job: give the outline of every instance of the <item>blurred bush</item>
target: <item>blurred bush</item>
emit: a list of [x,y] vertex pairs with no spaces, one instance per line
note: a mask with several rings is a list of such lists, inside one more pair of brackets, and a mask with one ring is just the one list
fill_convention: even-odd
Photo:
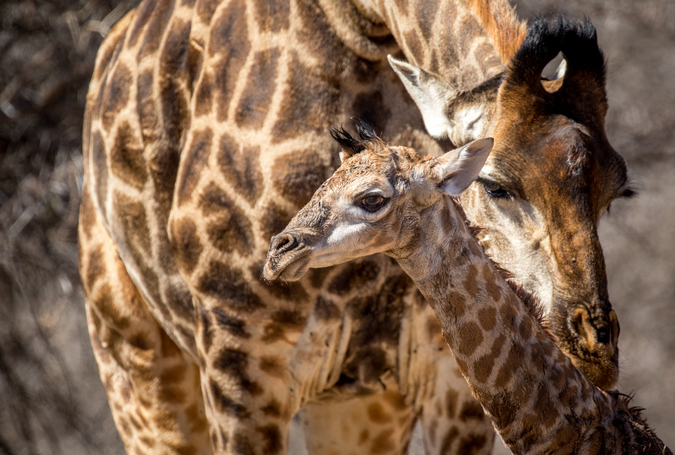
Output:
[[121,453],[123,448],[115,431],[89,344],[77,266],[77,222],[82,175],[81,138],[83,107],[97,49],[108,30],[132,5],[118,0],[78,1],[21,1],[3,0],[0,8],[0,454]]

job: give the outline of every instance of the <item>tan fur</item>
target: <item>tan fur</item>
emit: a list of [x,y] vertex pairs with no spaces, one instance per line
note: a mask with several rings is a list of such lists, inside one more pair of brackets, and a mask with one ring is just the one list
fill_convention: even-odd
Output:
[[514,7],[503,1],[483,0],[470,0],[471,8],[480,20],[482,27],[486,30],[497,50],[503,63],[508,63],[514,55],[521,45],[525,37],[527,29],[526,24],[517,18]]

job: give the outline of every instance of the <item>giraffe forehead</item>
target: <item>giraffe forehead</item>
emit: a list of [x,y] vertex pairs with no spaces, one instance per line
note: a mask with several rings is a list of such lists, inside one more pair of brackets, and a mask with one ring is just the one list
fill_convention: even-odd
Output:
[[367,157],[355,156],[346,161],[334,174],[327,182],[329,188],[343,188],[348,187],[352,188],[367,185],[367,181],[385,181],[389,180],[395,170],[391,159],[384,159],[380,157],[376,157],[376,159],[363,159]]
[[367,149],[356,154],[347,159],[337,170],[332,178],[343,183],[356,181],[357,180],[370,177],[374,178],[378,177],[386,179],[392,184],[399,178],[405,178],[410,173],[414,166],[420,159],[416,152],[412,149],[404,147],[390,147],[388,146],[382,149]]

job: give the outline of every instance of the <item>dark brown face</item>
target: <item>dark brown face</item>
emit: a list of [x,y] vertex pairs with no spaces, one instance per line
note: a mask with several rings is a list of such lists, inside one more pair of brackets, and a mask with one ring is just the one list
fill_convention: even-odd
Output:
[[[612,388],[618,378],[618,346],[619,324],[608,297],[605,263],[597,231],[600,218],[615,198],[633,194],[628,188],[625,162],[608,143],[604,129],[604,120],[607,107],[604,88],[604,62],[596,44],[593,26],[565,28],[564,23],[561,30],[546,30],[535,44],[530,35],[512,63],[499,92],[494,149],[478,180],[462,199],[468,216],[483,229],[481,236],[488,253],[541,301],[558,344],[596,385],[604,389]],[[561,49],[567,60],[568,68],[561,85],[559,81],[544,88],[540,79],[541,68]],[[552,55],[540,55],[548,46]]]
[[[541,138],[523,142],[498,137],[497,146],[474,191],[474,203],[483,207],[483,218],[477,221],[484,229],[483,234],[489,253],[542,301],[549,316],[550,325],[559,345],[573,360],[577,366],[602,388],[611,388],[616,383],[618,372],[618,321],[609,301],[604,260],[597,229],[600,218],[614,198],[619,197],[626,191],[626,173],[623,159],[606,144],[594,138],[593,133],[567,118],[556,115],[538,127],[547,131]],[[500,135],[518,129],[504,120]]]

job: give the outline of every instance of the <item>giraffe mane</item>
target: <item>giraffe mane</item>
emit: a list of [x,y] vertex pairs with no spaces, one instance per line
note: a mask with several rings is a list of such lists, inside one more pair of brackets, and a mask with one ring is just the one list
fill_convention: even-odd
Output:
[[606,392],[614,398],[618,406],[619,411],[613,419],[616,426],[626,428],[626,433],[632,433],[635,438],[636,449],[640,449],[640,453],[655,453],[660,452],[664,454],[668,453],[666,445],[659,445],[656,435],[648,423],[646,418],[643,414],[644,408],[637,406],[632,406],[631,403],[634,397],[633,393],[627,394],[615,390]]
[[493,259],[485,250],[479,239],[482,228],[474,225],[467,218],[462,206],[457,199],[453,197],[451,199],[458,214],[462,218],[469,229],[471,234],[477,242],[479,247],[504,279],[538,324],[544,331],[549,338],[555,342],[555,337],[538,298],[532,293],[528,291],[519,283],[513,278],[512,274]]

